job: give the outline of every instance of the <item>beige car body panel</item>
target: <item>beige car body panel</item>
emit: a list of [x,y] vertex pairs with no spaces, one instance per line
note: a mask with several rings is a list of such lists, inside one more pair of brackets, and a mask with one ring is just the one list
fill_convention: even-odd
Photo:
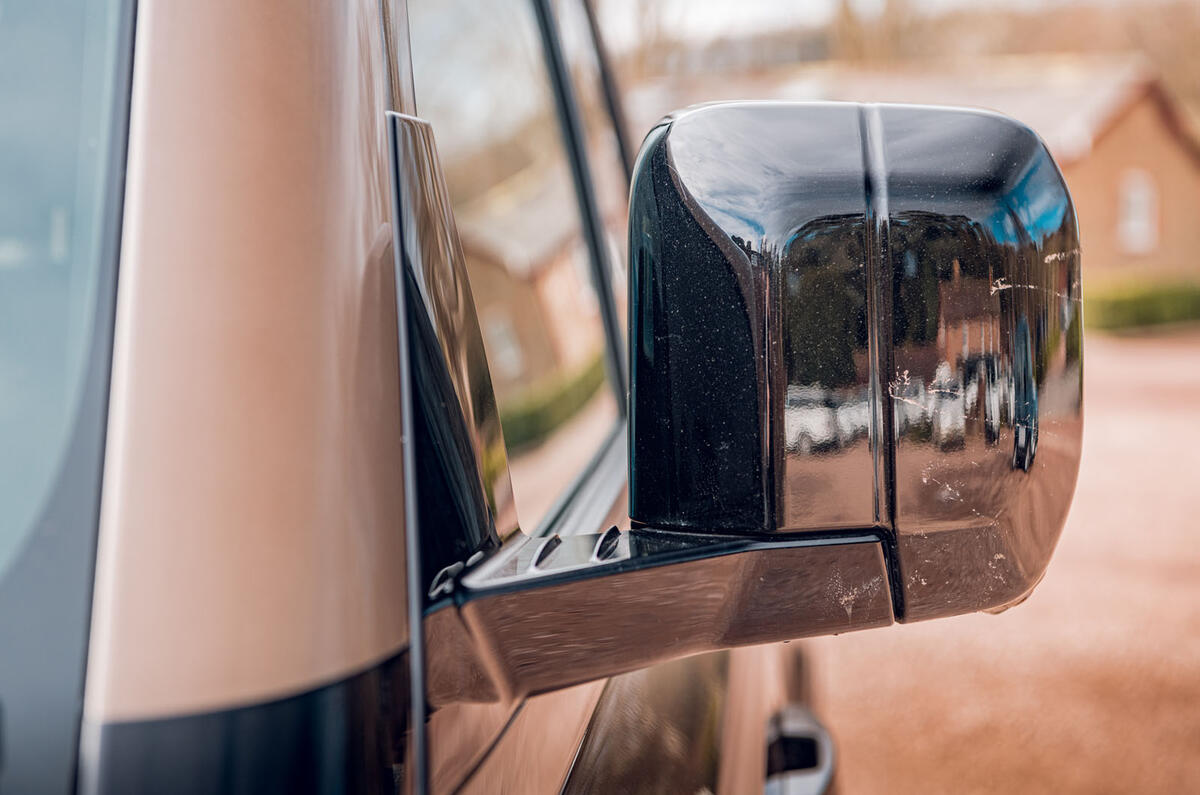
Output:
[[378,6],[373,0],[346,1],[337,12],[310,13],[290,2],[174,2],[142,0],[138,9],[127,183],[110,412],[85,717],[92,724],[210,711],[285,696],[347,676],[397,652],[407,644],[401,440],[385,109],[388,90]]

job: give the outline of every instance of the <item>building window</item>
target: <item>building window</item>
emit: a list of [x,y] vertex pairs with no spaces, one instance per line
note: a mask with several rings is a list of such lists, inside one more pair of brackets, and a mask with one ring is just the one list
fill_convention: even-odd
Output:
[[522,375],[524,367],[524,356],[514,328],[509,318],[498,314],[491,314],[483,319],[482,327],[487,343],[487,350],[492,359],[491,366],[503,379],[512,380]]
[[1123,173],[1119,187],[1118,228],[1119,239],[1122,250],[1129,254],[1148,254],[1156,249],[1158,241],[1158,192],[1152,177],[1148,172],[1140,169],[1130,169]]

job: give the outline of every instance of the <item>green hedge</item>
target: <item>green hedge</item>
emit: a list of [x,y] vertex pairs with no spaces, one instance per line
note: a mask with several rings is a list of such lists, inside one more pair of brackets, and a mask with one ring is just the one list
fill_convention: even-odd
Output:
[[1135,328],[1188,321],[1200,320],[1200,283],[1157,284],[1134,285],[1107,289],[1097,294],[1085,297],[1086,326],[1090,328],[1114,330]]
[[518,399],[501,408],[500,415],[505,442],[510,451],[535,444],[547,437],[550,433],[577,413],[592,397],[607,379],[602,353],[583,368],[536,385]]

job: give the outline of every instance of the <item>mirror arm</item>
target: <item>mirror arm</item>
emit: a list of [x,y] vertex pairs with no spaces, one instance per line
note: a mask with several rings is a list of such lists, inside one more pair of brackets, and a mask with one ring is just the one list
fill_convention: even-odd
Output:
[[770,537],[697,535],[642,527],[624,532],[614,529],[594,535],[525,537],[470,570],[441,584],[437,600],[426,610],[426,648],[439,658],[428,665],[430,704],[436,706],[456,702],[507,701],[621,673],[677,657],[721,649],[888,625],[893,622],[892,597],[879,533],[872,530]]

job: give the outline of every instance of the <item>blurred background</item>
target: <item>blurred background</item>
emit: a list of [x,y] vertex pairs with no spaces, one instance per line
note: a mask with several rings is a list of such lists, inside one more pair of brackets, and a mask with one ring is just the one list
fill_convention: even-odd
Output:
[[1044,581],[1025,604],[998,616],[978,615],[806,642],[816,707],[838,741],[840,786],[843,792],[1200,792],[1200,547],[1194,534],[1200,514],[1200,53],[1200,2],[967,2],[951,0],[595,0],[596,13],[625,101],[629,137],[637,142],[660,116],[693,103],[737,99],[842,100],[964,105],[998,110],[1027,123],[1043,137],[1059,162],[1076,202],[1082,238],[1086,339],[1084,456],[1072,514]]

